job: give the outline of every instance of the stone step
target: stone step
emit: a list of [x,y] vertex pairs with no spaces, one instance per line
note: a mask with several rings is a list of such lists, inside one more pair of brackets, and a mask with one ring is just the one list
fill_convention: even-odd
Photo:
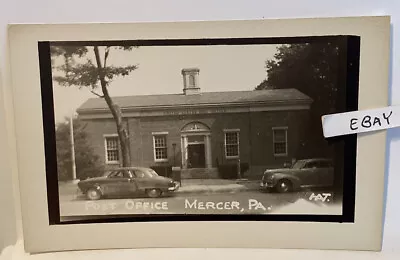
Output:
[[205,168],[192,168],[190,169],[182,169],[181,171],[181,175],[182,179],[215,179],[219,178],[218,168],[209,168],[211,169]]

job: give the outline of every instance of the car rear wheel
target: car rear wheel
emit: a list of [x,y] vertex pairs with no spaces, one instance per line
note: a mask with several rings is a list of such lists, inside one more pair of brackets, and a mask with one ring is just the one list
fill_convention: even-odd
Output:
[[283,193],[291,191],[293,186],[291,182],[289,180],[285,179],[283,179],[278,182],[276,186],[276,190],[281,193]]
[[156,198],[160,197],[162,192],[160,191],[162,190],[157,189],[153,188],[155,189],[147,189],[146,192],[147,196],[151,198]]
[[87,198],[91,200],[99,200],[101,197],[101,193],[98,189],[92,188],[90,189],[86,192],[86,194]]

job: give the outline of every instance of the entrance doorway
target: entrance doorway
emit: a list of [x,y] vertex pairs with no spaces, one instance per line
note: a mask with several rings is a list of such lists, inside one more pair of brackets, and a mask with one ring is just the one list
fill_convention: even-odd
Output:
[[186,125],[183,128],[181,132],[182,165],[183,169],[190,168],[212,168],[211,145],[211,136],[210,129],[205,124],[198,122],[193,122]]
[[188,144],[188,168],[205,168],[205,145],[201,143],[199,144]]

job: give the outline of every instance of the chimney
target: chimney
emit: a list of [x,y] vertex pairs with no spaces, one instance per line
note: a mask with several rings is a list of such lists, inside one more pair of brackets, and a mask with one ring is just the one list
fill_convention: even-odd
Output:
[[183,82],[184,86],[183,91],[184,95],[200,94],[199,80],[198,77],[199,73],[199,69],[197,68],[187,68],[182,70],[181,72],[183,77]]

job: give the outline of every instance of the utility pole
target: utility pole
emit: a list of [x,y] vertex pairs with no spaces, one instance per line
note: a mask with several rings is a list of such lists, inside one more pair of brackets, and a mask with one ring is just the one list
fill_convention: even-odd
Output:
[[238,164],[237,168],[238,172],[237,171],[238,179],[239,179],[243,178],[241,176],[241,166],[240,151],[240,135],[238,132],[237,136],[238,150],[237,155],[238,153],[238,159],[237,164]]
[[70,138],[71,152],[71,156],[72,174],[72,181],[74,181],[77,179],[76,176],[76,171],[75,154],[74,138],[73,123],[73,114],[72,112],[70,119]]

